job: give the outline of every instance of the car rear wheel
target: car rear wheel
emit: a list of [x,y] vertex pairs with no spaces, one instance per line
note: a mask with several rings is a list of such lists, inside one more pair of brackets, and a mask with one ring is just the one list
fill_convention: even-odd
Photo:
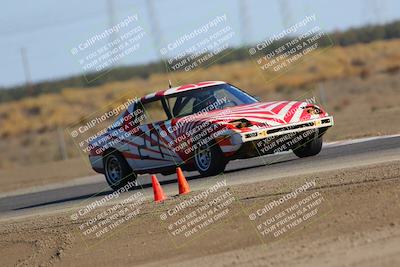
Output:
[[108,184],[113,190],[117,190],[130,182],[136,183],[136,175],[130,167],[124,157],[118,152],[112,152],[106,156],[104,160],[105,172],[105,177]]
[[218,145],[213,142],[208,143],[199,145],[195,151],[194,161],[196,168],[202,176],[211,176],[216,175],[224,171],[228,161],[224,158],[223,154]]
[[317,155],[317,154],[321,152],[323,140],[322,142],[322,137],[318,137],[314,138],[303,145],[299,147],[294,149],[293,151],[295,155],[301,158],[306,157]]

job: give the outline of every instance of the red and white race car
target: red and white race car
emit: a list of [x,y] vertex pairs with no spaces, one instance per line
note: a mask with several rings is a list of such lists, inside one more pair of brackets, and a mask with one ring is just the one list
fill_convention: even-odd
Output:
[[333,126],[333,118],[316,105],[305,102],[287,101],[259,102],[256,98],[228,83],[219,81],[208,81],[195,84],[189,84],[153,93],[139,99],[129,106],[107,130],[104,134],[93,139],[89,144],[89,159],[94,170],[104,174],[108,183],[115,190],[136,179],[136,174],[153,173],[171,174],[178,165],[185,170],[196,170],[205,176],[214,175],[223,172],[229,160],[259,156],[291,150],[299,157],[313,156],[320,152],[322,145],[322,136],[329,127]]

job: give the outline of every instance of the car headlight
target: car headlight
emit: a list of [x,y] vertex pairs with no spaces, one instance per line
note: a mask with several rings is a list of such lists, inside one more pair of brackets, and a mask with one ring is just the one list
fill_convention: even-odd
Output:
[[318,115],[322,113],[322,110],[318,107],[314,105],[308,105],[302,108],[307,111],[310,115]]
[[242,118],[242,119],[233,120],[228,123],[234,126],[239,129],[245,128],[253,126],[250,121],[249,121],[246,119]]

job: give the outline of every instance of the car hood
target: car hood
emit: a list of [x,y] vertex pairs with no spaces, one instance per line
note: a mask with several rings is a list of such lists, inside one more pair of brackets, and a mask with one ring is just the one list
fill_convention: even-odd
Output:
[[[244,105],[226,108],[221,110],[215,110],[206,112],[202,112],[181,118],[178,120],[203,121],[208,121],[214,123],[230,125],[232,121],[244,119],[251,123],[251,128],[256,127],[270,127],[293,123],[314,119],[327,116],[328,114],[319,107],[314,104],[311,104],[307,102],[295,101],[274,101],[272,102],[260,102]],[[318,109],[318,114],[311,114],[306,110],[314,107]]]

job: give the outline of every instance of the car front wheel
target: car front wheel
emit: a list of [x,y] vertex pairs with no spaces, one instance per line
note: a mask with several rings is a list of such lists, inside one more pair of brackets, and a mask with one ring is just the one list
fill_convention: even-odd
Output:
[[301,158],[306,157],[317,155],[317,154],[321,152],[323,140],[322,142],[322,137],[316,137],[318,138],[313,138],[313,139],[309,141],[305,144],[299,147],[294,149],[293,151],[295,155]]
[[113,190],[117,190],[130,182],[136,183],[136,176],[130,167],[125,159],[120,153],[116,152],[112,152],[105,157],[104,162],[105,170],[105,174],[106,180],[108,184]]
[[196,148],[195,153],[194,160],[196,168],[202,176],[211,176],[216,175],[224,171],[228,161],[224,158],[223,154],[218,145],[213,142],[208,142],[210,143],[200,145]]

